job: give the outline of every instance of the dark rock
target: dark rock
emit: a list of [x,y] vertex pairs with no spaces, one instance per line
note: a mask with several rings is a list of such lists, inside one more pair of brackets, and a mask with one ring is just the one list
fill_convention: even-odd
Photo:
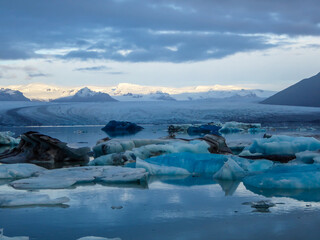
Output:
[[66,143],[62,142],[59,140],[46,135],[41,134],[37,132],[30,131],[25,133],[21,135],[21,140],[18,146],[9,151],[0,154],[0,163],[14,163],[37,162],[88,162],[89,160],[88,152],[90,151],[90,148],[86,147],[76,149],[68,147]]

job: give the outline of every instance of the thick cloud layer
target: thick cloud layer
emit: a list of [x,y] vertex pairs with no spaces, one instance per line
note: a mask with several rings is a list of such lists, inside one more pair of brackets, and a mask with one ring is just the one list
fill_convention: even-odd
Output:
[[244,0],[228,0],[224,1],[212,0],[153,0],[89,0],[57,0],[53,1],[33,0],[2,0],[0,4],[0,59],[17,59],[55,57],[67,59],[93,59],[97,58],[121,61],[141,62],[154,61],[176,62],[197,61],[209,59],[220,58],[240,52],[264,49],[273,47],[280,43],[270,42],[270,36],[286,35],[290,37],[303,36],[320,36],[320,15],[318,11],[320,4],[317,0],[293,1],[275,0],[264,1]]

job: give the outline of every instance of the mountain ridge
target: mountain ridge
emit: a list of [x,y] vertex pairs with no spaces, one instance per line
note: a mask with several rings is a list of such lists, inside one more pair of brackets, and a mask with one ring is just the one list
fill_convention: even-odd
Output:
[[302,79],[302,80],[296,83],[281,91],[266,99],[261,102],[263,104],[280,105],[299,106],[316,107],[320,107],[320,71],[319,73],[309,78]]

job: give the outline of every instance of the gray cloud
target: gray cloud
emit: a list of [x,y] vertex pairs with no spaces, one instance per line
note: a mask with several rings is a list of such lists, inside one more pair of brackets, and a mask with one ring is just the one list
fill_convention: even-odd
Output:
[[40,77],[48,77],[51,75],[42,73],[38,72],[40,73],[30,73],[27,75],[31,78]]
[[35,0],[31,2],[23,0],[1,0],[0,18],[0,59],[22,59],[40,57],[47,57],[43,54],[35,53],[40,49],[50,49],[69,48],[76,49],[64,54],[55,55],[66,59],[76,58],[85,60],[99,58],[121,61],[166,61],[173,62],[196,61],[215,58],[220,58],[240,52],[264,49],[277,46],[268,42],[267,34],[295,36],[320,36],[320,15],[318,11],[320,4],[318,0],[293,1],[277,0],[262,1],[242,0],[231,0],[227,1],[213,0],[146,0],[137,1],[131,0],[115,1],[93,0],[89,1],[83,0],[74,1],[70,0],[61,0],[49,1]]
[[75,71],[99,71],[108,70],[112,68],[105,66],[94,66],[93,67],[89,67],[77,68],[73,70]]

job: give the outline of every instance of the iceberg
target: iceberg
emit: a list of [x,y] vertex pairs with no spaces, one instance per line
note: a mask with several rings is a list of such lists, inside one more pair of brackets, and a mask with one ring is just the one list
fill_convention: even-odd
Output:
[[144,168],[134,168],[116,167],[111,166],[107,167],[104,167],[103,170],[102,174],[98,177],[97,176],[97,180],[102,182],[105,183],[120,183],[141,182],[145,182],[148,174]]
[[301,162],[309,164],[316,163],[320,163],[320,151],[315,152],[311,151],[303,151],[305,152],[300,152],[295,154],[296,158],[296,160]]
[[27,178],[32,176],[38,173],[45,171],[46,169],[33,164],[22,163],[20,164],[1,164],[0,167],[0,179],[10,179]]
[[261,131],[266,131],[263,129],[262,128],[260,123],[246,123],[231,121],[233,122],[226,122],[219,131],[219,132],[224,134],[241,132],[243,131],[247,131],[251,133],[253,133]]
[[143,127],[131,122],[119,121],[112,120],[104,127],[101,129],[104,131],[110,136],[113,137],[117,136],[134,134],[144,129],[143,128]]
[[133,168],[128,168],[112,166],[90,166],[86,167],[78,167],[48,170],[39,173],[37,177],[33,177],[24,179],[17,180],[10,183],[11,186],[17,189],[57,189],[68,188],[75,184],[84,183],[97,182],[114,183],[137,182],[144,181],[147,175],[145,169]]
[[14,138],[13,135],[15,134],[9,131],[6,132],[0,132],[0,146],[2,145],[7,146],[11,146],[18,145],[20,141],[20,139],[18,138]]
[[177,140],[175,141],[166,141],[165,144],[155,144],[143,145],[139,147],[133,148],[132,150],[128,150],[122,153],[115,153],[101,156],[96,158],[88,164],[92,166],[97,165],[122,165],[128,162],[134,162],[137,158],[144,159],[151,158],[149,157],[156,156],[166,154],[183,152],[196,153],[209,153],[209,149],[210,145],[205,141],[197,140],[187,141]]
[[246,174],[244,170],[231,158],[230,157],[226,163],[225,161],[225,163],[218,172],[213,175],[213,178],[216,179],[233,181],[243,178]]
[[248,156],[271,155],[294,155],[297,153],[307,151],[315,151],[320,150],[320,141],[312,137],[295,137],[279,135],[275,135],[269,138],[254,139],[252,144],[244,149],[240,154],[240,156]]
[[301,164],[299,165],[281,165],[275,166],[269,170],[261,174],[245,177],[243,180],[245,186],[257,188],[262,189],[316,189],[320,188],[320,164],[313,164],[311,165]]
[[14,207],[23,206],[44,205],[56,205],[63,204],[69,201],[69,198],[65,197],[61,197],[52,199],[46,194],[26,193],[8,193],[6,194],[0,194],[0,207]]
[[136,167],[140,168],[144,168],[150,175],[189,175],[190,173],[188,170],[181,168],[169,166],[160,166],[155,164],[149,163],[138,158],[136,162]]
[[[136,162],[136,167],[145,168],[150,175],[178,175],[195,174],[193,173],[202,174],[214,174],[218,172],[229,160],[230,166],[238,165],[241,169],[237,168],[231,168],[234,170],[238,170],[240,172],[245,172],[245,174],[255,174],[258,172],[262,172],[267,170],[273,166],[273,161],[263,160],[255,161],[242,158],[233,155],[211,154],[204,154],[187,153],[181,152],[183,153],[176,153],[158,156],[149,158],[144,160],[138,159]],[[245,176],[235,174],[238,176],[237,178]],[[225,167],[229,166],[227,164]]]
[[24,236],[10,237],[5,236],[0,234],[0,240],[28,240],[31,238]]

